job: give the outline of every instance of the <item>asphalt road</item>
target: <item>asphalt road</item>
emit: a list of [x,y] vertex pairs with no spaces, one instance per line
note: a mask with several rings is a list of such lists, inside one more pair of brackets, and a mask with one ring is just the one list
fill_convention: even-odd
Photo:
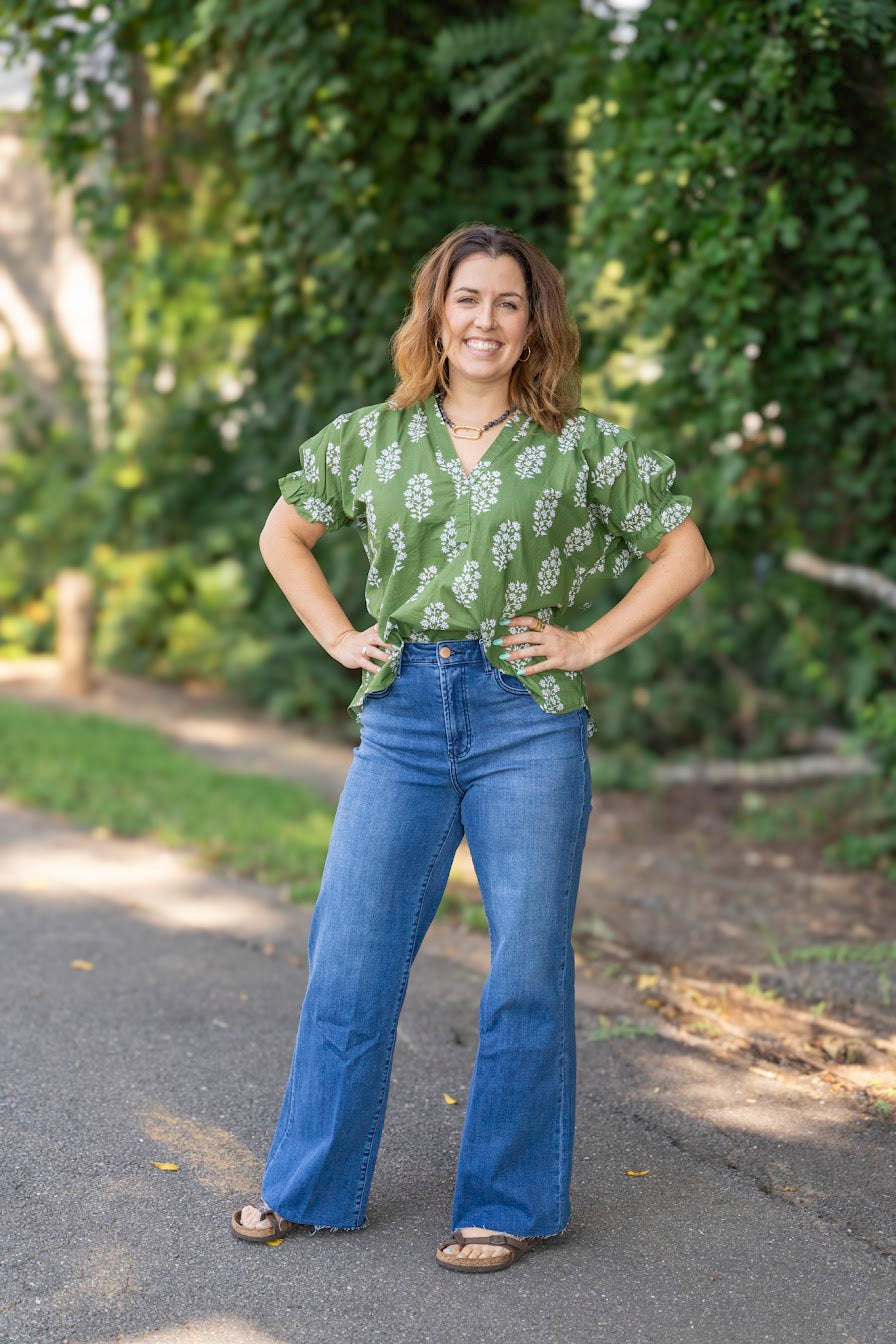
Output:
[[[507,1272],[477,1277],[450,1273],[434,1263],[434,1246],[448,1234],[453,1176],[474,1052],[481,971],[425,946],[415,966],[401,1023],[385,1130],[365,1230],[292,1237],[278,1247],[243,1245],[228,1233],[230,1211],[257,1186],[288,1066],[303,987],[308,910],[285,909],[264,889],[202,873],[149,844],[100,838],[25,810],[0,805],[4,1062],[0,1106],[5,1164],[0,1333],[2,1343],[263,1344],[489,1340],[499,1344],[885,1344],[896,1336],[894,1281],[894,1131],[825,1095],[807,1096],[772,1078],[728,1069],[660,1038],[591,1042],[595,1018],[585,1006],[579,1013],[579,1083],[572,1222],[564,1236],[540,1246]],[[179,1163],[176,1172],[159,1171],[152,1161]]]

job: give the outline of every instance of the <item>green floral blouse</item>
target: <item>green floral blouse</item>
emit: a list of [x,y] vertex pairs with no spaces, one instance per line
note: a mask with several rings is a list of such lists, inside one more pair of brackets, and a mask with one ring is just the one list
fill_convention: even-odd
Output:
[[300,448],[301,467],[279,480],[281,493],[301,516],[335,530],[354,523],[367,555],[366,605],[382,639],[395,645],[395,653],[376,672],[362,671],[361,685],[347,708],[359,720],[365,695],[385,689],[394,679],[402,642],[479,638],[493,667],[513,685],[521,681],[546,713],[564,713],[584,707],[588,712],[588,736],[595,731],[580,672],[553,670],[519,677],[517,669],[539,660],[502,661],[495,637],[524,627],[497,627],[501,619],[530,613],[559,626],[581,630],[601,613],[589,613],[609,574],[618,575],[689,515],[691,499],[670,493],[676,466],[665,454],[641,449],[630,432],[582,409],[568,419],[559,435],[550,433],[517,410],[468,476],[432,398],[404,410],[384,403],[341,415]]

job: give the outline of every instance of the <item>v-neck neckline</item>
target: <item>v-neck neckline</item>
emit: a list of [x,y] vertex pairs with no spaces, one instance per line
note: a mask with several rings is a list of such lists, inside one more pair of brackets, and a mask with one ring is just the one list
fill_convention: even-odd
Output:
[[521,413],[518,408],[512,412],[498,434],[473,467],[471,471],[467,472],[448,429],[440,417],[435,399],[435,395],[431,393],[426,403],[426,414],[431,433],[437,441],[440,437],[449,447],[453,457],[458,463],[467,481],[471,481],[486,461],[491,462],[497,454],[511,438],[510,431],[520,423]]

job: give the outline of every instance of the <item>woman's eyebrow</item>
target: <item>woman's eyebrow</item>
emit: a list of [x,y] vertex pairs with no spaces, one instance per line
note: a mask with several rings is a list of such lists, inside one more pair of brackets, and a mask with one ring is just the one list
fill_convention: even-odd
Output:
[[[514,297],[522,300],[523,296],[514,291],[504,291],[497,296],[500,297]],[[477,295],[481,292],[476,289],[471,287],[462,286],[464,287],[457,287],[456,292],[468,292]]]

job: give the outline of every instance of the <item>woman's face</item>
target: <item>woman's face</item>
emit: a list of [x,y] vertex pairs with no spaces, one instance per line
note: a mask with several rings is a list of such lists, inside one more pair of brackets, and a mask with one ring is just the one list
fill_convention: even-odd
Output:
[[457,374],[477,382],[506,381],[525,347],[530,326],[530,316],[524,275],[518,262],[507,254],[494,259],[483,253],[470,255],[457,266],[445,299],[441,337],[450,366],[453,389],[457,386]]

